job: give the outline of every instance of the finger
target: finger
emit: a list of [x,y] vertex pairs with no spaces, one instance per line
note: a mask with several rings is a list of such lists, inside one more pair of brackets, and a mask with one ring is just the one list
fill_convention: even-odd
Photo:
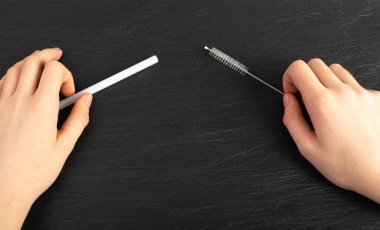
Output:
[[283,78],[283,83],[284,93],[295,93],[298,91],[300,92],[304,100],[305,104],[310,103],[313,97],[314,96],[324,90],[326,89],[320,82],[308,65],[302,60],[299,60],[292,63],[285,72]]
[[84,129],[88,125],[89,119],[89,109],[91,105],[92,99],[92,94],[83,94],[78,100],[75,104],[69,116],[62,126],[58,132],[57,141],[57,145],[60,150],[62,150],[65,159],[67,158]]
[[[11,69],[12,67],[18,69],[21,73],[22,64],[23,66],[24,59],[20,61],[19,61],[12,66]],[[36,50],[35,52],[37,52]]]
[[341,83],[340,81],[334,73],[321,59],[316,58],[309,60],[308,64],[321,83],[327,88],[332,88],[340,84]]
[[[13,76],[17,76],[17,78],[18,78],[21,72],[22,67],[25,59],[24,59],[20,61],[15,64],[10,68],[8,70],[6,74],[3,78],[3,81],[5,81],[5,77],[8,75]],[[40,51],[37,51],[39,50],[35,51],[34,52],[33,54]],[[12,93],[13,95],[13,92]]]
[[74,94],[75,90],[73,77],[70,71],[61,63],[57,61],[53,60],[46,64],[44,69],[37,89],[35,94],[41,95],[48,98],[52,98],[55,100],[59,98],[59,94],[60,90],[64,96],[70,96]]
[[52,49],[61,50],[58,48],[47,48],[43,50],[37,50],[32,53],[22,60],[18,62],[13,66],[11,67],[14,67],[20,70],[21,71],[23,65],[26,58],[37,53],[42,52],[46,52],[44,51]]
[[15,91],[17,86],[20,73],[20,69],[16,67],[15,68],[15,65],[10,68],[7,71],[2,80],[2,91],[1,93],[2,97],[7,96],[9,96],[13,95],[14,91]]
[[[3,78],[3,84],[2,95],[4,96],[8,96],[13,95],[17,87],[19,80],[19,79],[24,62],[26,58],[22,60],[13,65],[11,68],[9,68],[6,74]],[[35,52],[30,55],[33,55],[42,51],[36,50],[38,51],[33,51]],[[43,50],[44,52],[46,51],[44,50]],[[30,56],[29,54],[28,58]],[[7,82],[6,84],[4,83]]]
[[58,60],[61,58],[63,51],[57,48],[50,48],[34,52],[33,54],[27,57],[23,61],[19,80],[15,94],[16,93],[27,95],[33,95],[36,90],[38,83],[40,79],[42,70],[46,63],[52,60]]
[[284,96],[284,104],[285,110],[283,120],[284,125],[285,125],[296,144],[299,150],[304,157],[314,165],[319,160],[319,156],[316,153],[318,142],[317,138],[314,132],[307,122],[302,113],[302,110],[298,101],[296,97],[293,94],[287,93]]
[[359,84],[353,76],[344,68],[339,64],[335,63],[331,65],[330,64],[330,68],[340,80],[344,83],[355,86],[358,86]]

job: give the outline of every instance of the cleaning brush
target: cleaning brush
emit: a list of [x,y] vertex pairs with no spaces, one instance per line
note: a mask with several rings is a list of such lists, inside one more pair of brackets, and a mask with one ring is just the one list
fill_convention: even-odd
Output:
[[280,90],[266,82],[249,72],[249,68],[235,59],[226,54],[219,50],[213,47],[211,49],[206,46],[205,45],[204,49],[207,50],[209,55],[214,58],[218,61],[229,67],[244,76],[248,75],[259,81],[277,92],[283,95],[284,93]]

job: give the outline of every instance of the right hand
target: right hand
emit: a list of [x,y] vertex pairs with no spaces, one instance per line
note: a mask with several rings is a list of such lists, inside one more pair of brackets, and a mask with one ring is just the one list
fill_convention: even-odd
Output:
[[[312,59],[307,63],[300,61],[293,62],[286,71],[283,78],[284,98],[285,111],[283,121],[295,142],[301,154],[323,175],[334,184],[342,188],[354,191],[380,203],[380,92],[364,89],[345,68],[338,64],[327,66],[321,59]],[[299,91],[314,128],[309,126],[302,112],[300,104],[294,94]]]

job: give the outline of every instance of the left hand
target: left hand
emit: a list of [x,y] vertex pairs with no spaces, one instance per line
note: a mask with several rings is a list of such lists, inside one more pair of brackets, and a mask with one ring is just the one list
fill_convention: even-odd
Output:
[[58,61],[62,55],[62,49],[45,49],[35,52],[10,68],[0,82],[0,220],[0,229],[20,229],[25,218],[33,202],[46,190],[51,186],[58,176],[66,160],[83,130],[89,122],[89,109],[93,95],[87,94],[83,95],[75,104],[70,115],[59,131],[57,127],[59,108],[59,96],[60,92],[65,96],[72,96],[75,92],[73,77],[70,71]]

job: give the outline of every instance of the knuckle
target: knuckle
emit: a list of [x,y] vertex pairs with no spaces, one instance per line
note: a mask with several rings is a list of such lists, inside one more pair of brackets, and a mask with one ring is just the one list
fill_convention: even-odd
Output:
[[313,58],[309,60],[308,63],[310,65],[319,64],[323,62],[320,58]]
[[8,69],[5,76],[14,76],[18,75],[19,71],[16,67],[12,67]]
[[35,51],[29,56],[34,57],[40,58],[40,52],[42,51],[37,50]]
[[54,60],[51,60],[47,62],[45,66],[46,69],[50,69],[55,70],[62,69],[63,65],[63,64],[58,61]]
[[294,118],[295,114],[290,112],[285,112],[283,118],[283,123],[286,127],[291,123]]
[[65,70],[65,76],[66,80],[73,80],[74,78],[71,71],[65,68],[66,72]]
[[302,60],[297,60],[293,62],[292,62],[290,66],[289,67],[290,70],[298,70],[305,67],[306,65],[306,63]]
[[334,63],[329,66],[329,67],[333,69],[337,69],[341,68],[341,65],[337,63]]
[[292,73],[298,72],[300,70],[304,68],[306,68],[307,64],[302,60],[296,60],[291,63],[287,69],[284,74],[284,80],[288,75],[292,75]]
[[358,88],[354,88],[348,85],[342,85],[337,91],[338,95],[341,96],[341,97],[349,100],[350,99],[354,99],[358,97],[358,96],[360,97],[367,96],[364,94],[366,94],[365,90],[360,89]]
[[40,58],[38,56],[34,55],[29,55],[31,56],[26,57],[24,62],[24,66],[26,64],[35,64],[40,62]]
[[9,79],[8,81],[9,76],[5,75],[1,80],[1,84],[2,90],[7,89],[11,88],[10,87],[9,82],[8,84]]
[[86,127],[89,123],[89,115],[88,111],[83,111],[79,112],[79,118],[84,127]]

